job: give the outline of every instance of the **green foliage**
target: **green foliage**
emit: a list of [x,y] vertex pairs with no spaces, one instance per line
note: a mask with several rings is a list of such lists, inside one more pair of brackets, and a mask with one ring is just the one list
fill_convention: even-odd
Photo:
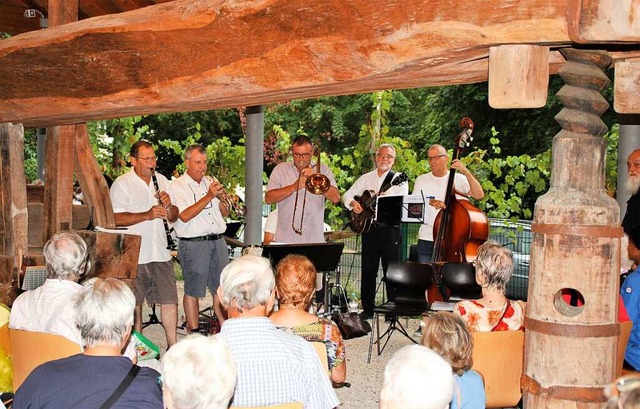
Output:
[[27,183],[33,183],[37,178],[37,134],[36,129],[25,129],[24,134],[24,170],[26,178]]
[[619,124],[615,123],[611,128],[603,137],[607,144],[605,164],[605,188],[610,196],[615,197],[615,193],[617,190],[618,163],[618,152],[619,130]]

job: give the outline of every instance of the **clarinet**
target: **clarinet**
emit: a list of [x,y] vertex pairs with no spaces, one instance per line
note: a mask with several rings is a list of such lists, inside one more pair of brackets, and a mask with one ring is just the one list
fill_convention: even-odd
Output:
[[[176,250],[176,245],[171,235],[171,229],[168,224],[167,219],[162,219],[166,236],[167,244],[167,250]],[[155,169],[151,168],[151,175],[152,181],[158,197],[158,203],[164,207],[160,199],[160,191]]]

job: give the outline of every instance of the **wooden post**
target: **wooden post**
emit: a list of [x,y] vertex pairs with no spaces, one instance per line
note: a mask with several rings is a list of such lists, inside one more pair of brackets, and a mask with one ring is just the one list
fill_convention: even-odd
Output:
[[[563,129],[554,137],[552,178],[549,192],[539,198],[535,205],[528,300],[525,323],[525,367],[522,380],[525,408],[601,408],[604,400],[603,389],[614,377],[616,344],[619,327],[617,320],[620,238],[622,234],[617,203],[606,194],[604,180],[606,143],[601,136],[608,130],[599,117],[609,106],[599,92],[609,81],[603,71],[612,61],[606,52],[566,49],[562,51],[567,61],[559,73],[567,84],[556,94],[566,107],[555,117]],[[585,301],[582,307],[573,307],[563,302],[562,289],[573,289],[581,293]]]
[[59,231],[72,229],[72,205],[73,183],[74,148],[75,126],[61,126],[47,128],[45,175],[45,180],[43,230],[43,244],[53,235]]

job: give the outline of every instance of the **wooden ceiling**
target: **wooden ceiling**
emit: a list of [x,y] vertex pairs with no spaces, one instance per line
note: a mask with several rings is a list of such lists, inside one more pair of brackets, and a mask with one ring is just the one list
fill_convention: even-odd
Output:
[[[48,0],[0,0],[0,33],[4,32],[13,36],[30,31],[41,29],[41,15],[47,18]],[[157,4],[169,2],[173,0],[78,0],[78,20],[110,14],[114,14],[133,10]],[[24,14],[28,10],[36,10],[35,17],[29,17]]]

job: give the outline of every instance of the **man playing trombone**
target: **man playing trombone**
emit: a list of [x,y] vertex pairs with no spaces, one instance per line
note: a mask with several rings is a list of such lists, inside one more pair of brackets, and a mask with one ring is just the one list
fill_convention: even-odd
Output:
[[138,272],[134,292],[136,299],[134,327],[138,331],[142,331],[142,305],[145,299],[150,303],[160,304],[162,325],[165,331],[167,343],[169,347],[176,343],[177,337],[176,327],[177,321],[177,292],[175,275],[169,247],[170,234],[166,221],[174,222],[177,218],[179,209],[171,203],[172,190],[168,181],[164,176],[155,172],[156,158],[154,148],[148,141],[140,140],[132,145],[129,159],[133,168],[127,173],[118,177],[111,186],[110,193],[116,226],[126,226],[130,230],[142,236],[138,264]]
[[[311,166],[311,161],[314,155],[314,147],[308,136],[300,135],[293,140],[292,145],[293,162],[286,162],[278,164],[273,170],[269,179],[265,196],[265,203],[270,204],[278,203],[278,219],[275,237],[275,242],[282,243],[324,243],[324,208],[325,198],[336,204],[340,201],[340,195],[333,175],[329,167],[323,164],[317,169],[317,163]],[[315,189],[307,184],[307,178],[314,180],[320,180],[317,192],[321,194],[306,193]]]
[[232,200],[218,181],[206,175],[207,169],[207,157],[205,148],[201,145],[191,145],[184,151],[184,158],[187,171],[171,183],[179,213],[178,219],[174,226],[179,239],[178,254],[184,277],[184,294],[183,303],[189,332],[197,332],[199,327],[199,298],[205,297],[207,286],[212,294],[214,311],[221,325],[225,318],[221,305],[216,293],[222,269],[228,264],[229,260],[226,242],[222,236],[227,227],[224,218],[229,215]]

